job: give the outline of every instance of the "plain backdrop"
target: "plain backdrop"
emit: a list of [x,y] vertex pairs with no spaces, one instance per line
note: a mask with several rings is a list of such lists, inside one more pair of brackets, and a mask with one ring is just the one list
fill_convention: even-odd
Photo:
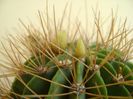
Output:
[[[52,9],[53,5],[55,6],[56,14],[57,17],[61,14],[63,10],[66,3],[67,2],[71,2],[72,4],[72,16],[74,16],[79,13],[78,17],[79,16],[80,17],[79,19],[80,21],[80,18],[83,23],[85,18],[84,16],[85,8],[85,4],[86,4],[88,9],[87,10],[89,16],[91,16],[90,12],[92,11],[92,6],[94,9],[97,5],[101,11],[102,15],[103,16],[107,16],[111,14],[111,9],[115,10],[114,11],[118,10],[118,17],[123,18],[127,17],[128,21],[128,25],[132,25],[133,27],[133,12],[132,14],[133,8],[133,0],[48,0],[51,11],[48,12],[52,12]],[[27,22],[30,20],[33,23],[37,23],[37,11],[40,10],[45,10],[46,6],[46,0],[0,0],[0,37],[2,38],[6,34],[10,33],[11,35],[12,28],[17,27],[19,22],[18,19],[19,18]],[[90,19],[92,18],[90,17],[89,17]],[[86,3],[87,1],[87,5]]]

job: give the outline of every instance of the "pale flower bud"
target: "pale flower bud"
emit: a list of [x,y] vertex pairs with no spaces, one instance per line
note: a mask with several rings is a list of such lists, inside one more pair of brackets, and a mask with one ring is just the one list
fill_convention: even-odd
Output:
[[80,37],[77,41],[75,51],[75,57],[80,58],[84,57],[86,52],[85,46],[83,41]]
[[[65,50],[67,48],[67,33],[65,31],[59,31],[59,32],[57,32],[57,34],[55,35],[55,38],[53,39],[53,41],[52,41],[56,46],[52,46],[52,48],[56,52],[61,51],[58,49],[58,47],[62,49]],[[56,47],[57,46],[57,47]]]
[[67,46],[67,33],[64,31],[60,31],[57,33],[56,42],[56,43],[60,48],[65,49]]

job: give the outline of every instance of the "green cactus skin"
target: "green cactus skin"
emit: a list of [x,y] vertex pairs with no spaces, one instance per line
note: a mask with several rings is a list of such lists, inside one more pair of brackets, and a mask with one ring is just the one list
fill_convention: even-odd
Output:
[[[92,52],[94,53],[84,55],[78,55],[78,60],[73,57],[69,56],[66,52],[58,53],[59,54],[56,53],[54,57],[50,60],[46,55],[44,59],[45,62],[41,62],[41,58],[40,54],[37,56],[33,56],[28,60],[24,63],[26,69],[35,68],[35,65],[42,65],[45,70],[46,68],[46,70],[37,74],[38,73],[33,73],[25,72],[21,75],[18,75],[14,81],[12,85],[11,94],[9,95],[15,99],[23,99],[25,98],[36,99],[86,99],[90,98],[111,99],[119,98],[118,97],[126,99],[132,99],[133,97],[133,87],[132,82],[129,86],[127,83],[122,83],[122,81],[132,81],[133,79],[133,65],[131,62],[127,61],[122,61],[121,57],[119,57],[123,55],[118,50],[114,50],[113,55],[113,59],[107,58],[107,56],[113,51],[111,49],[101,47],[99,50],[95,50],[95,46],[93,44],[92,46],[88,52],[82,48],[82,49],[78,51],[84,50],[84,53]],[[70,48],[66,48],[66,50],[68,53]],[[94,59],[89,58],[92,56],[96,56],[95,57]],[[117,77],[120,73],[122,78]],[[75,55],[74,51],[71,55]],[[21,81],[17,78],[20,77]],[[31,97],[30,96],[30,95],[35,95]],[[74,45],[77,46],[79,45]]]

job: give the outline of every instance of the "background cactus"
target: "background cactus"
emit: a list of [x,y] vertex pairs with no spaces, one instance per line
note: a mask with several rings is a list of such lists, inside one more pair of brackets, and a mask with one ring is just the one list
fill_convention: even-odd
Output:
[[[23,48],[19,49],[19,47],[12,41],[13,37],[9,38],[12,54],[10,54],[6,48],[3,43],[3,47],[6,53],[2,55],[7,55],[10,60],[10,63],[5,62],[4,61],[2,65],[3,67],[11,70],[15,76],[12,85],[11,83],[11,88],[7,89],[3,87],[1,82],[1,88],[0,92],[1,97],[11,98],[16,99],[25,99],[23,98],[32,99],[92,99],[118,99],[116,98],[125,99],[133,99],[133,63],[129,60],[132,56],[132,39],[127,40],[127,35],[133,30],[126,30],[125,26],[125,22],[116,33],[113,30],[114,26],[113,23],[114,19],[112,19],[111,27],[108,36],[104,37],[100,30],[99,20],[96,17],[95,22],[97,28],[96,39],[92,43],[92,38],[87,40],[84,38],[85,34],[83,34],[76,38],[75,35],[71,41],[70,38],[72,35],[68,35],[67,31],[64,31],[61,27],[62,21],[59,28],[54,24],[55,30],[53,35],[52,27],[50,30],[50,25],[45,27],[44,23],[42,17],[39,12],[42,27],[43,29],[43,34],[38,30],[33,27],[31,28],[25,27],[28,32],[28,37],[23,37],[18,41],[31,53],[26,56],[21,52]],[[78,26],[78,32],[76,28],[75,34],[81,31]],[[2,77],[6,77],[9,75],[4,73]],[[15,50],[19,55],[19,57],[17,56]],[[48,32],[44,31],[46,27],[46,29]],[[24,58],[21,60],[20,56]],[[24,50],[25,54],[27,50]],[[24,26],[26,25],[21,22]]]

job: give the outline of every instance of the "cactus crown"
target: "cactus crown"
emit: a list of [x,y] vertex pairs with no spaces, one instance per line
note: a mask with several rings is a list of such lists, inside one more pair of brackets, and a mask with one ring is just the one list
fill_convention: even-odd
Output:
[[[48,23],[44,25],[45,21],[42,17],[39,12],[41,22],[42,30],[43,28],[43,33],[33,27],[29,28],[25,27],[28,32],[28,36],[20,38],[19,41],[23,47],[16,45],[17,39],[13,37],[9,38],[10,46],[12,52],[11,54],[3,44],[3,48],[5,49],[5,53],[1,54],[8,56],[9,59],[1,62],[3,68],[9,70],[8,74],[2,74],[1,77],[2,79],[6,79],[5,81],[8,88],[5,88],[4,84],[1,80],[0,85],[0,96],[13,99],[22,99],[26,98],[35,99],[65,99],[69,98],[76,99],[86,99],[90,98],[99,99],[115,99],[119,98],[128,99],[133,97],[133,63],[129,61],[132,57],[132,39],[127,39],[128,34],[132,31],[125,28],[125,23],[119,28],[117,32],[114,32],[114,22],[115,18],[113,16],[111,23],[111,27],[108,36],[104,37],[100,29],[99,21],[96,17],[95,22],[97,30],[95,38],[95,42],[92,42],[93,38],[89,39],[85,39],[86,34],[84,33],[79,37],[76,38],[75,36],[77,32],[81,32],[79,26],[74,30],[76,31],[72,39],[70,39],[72,35],[71,34],[55,25],[55,31],[53,32]],[[16,76],[11,85],[9,82],[10,76]],[[61,20],[60,27],[63,22]],[[15,43],[12,41],[15,40]]]

